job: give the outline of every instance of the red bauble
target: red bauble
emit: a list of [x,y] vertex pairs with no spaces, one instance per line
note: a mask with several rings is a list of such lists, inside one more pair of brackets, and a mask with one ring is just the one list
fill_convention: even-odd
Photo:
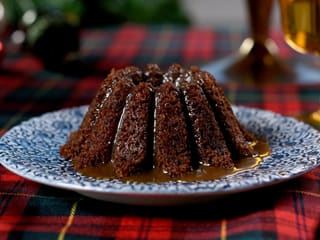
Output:
[[0,41],[0,65],[2,65],[4,57],[4,45],[2,41]]

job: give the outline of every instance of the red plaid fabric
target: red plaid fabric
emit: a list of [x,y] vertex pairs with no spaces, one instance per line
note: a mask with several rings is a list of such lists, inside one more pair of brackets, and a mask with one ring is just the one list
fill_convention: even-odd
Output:
[[[319,239],[320,203],[320,167],[296,179],[274,186],[231,196],[204,204],[189,206],[163,207],[139,207],[98,201],[84,197],[76,193],[42,185],[29,181],[17,176],[0,166],[0,239],[225,239]],[[164,68],[173,63],[179,63],[183,65],[201,65],[228,55],[236,51],[247,34],[242,30],[221,28],[209,29],[200,29],[169,25],[149,26],[124,25],[102,29],[83,30],[81,37],[81,55],[83,62],[91,66],[85,74],[64,74],[51,72],[43,69],[42,64],[30,54],[21,52],[11,45],[7,45],[7,55],[3,64],[0,76],[0,135],[4,134],[7,130],[25,120],[42,113],[78,105],[88,104],[105,76],[110,69],[133,65],[143,66],[147,63],[157,63]],[[286,115],[294,115],[304,111],[315,110],[319,105],[320,84],[300,85],[295,83],[273,84],[255,86],[236,84],[223,86],[228,98],[235,104],[271,110]],[[292,51],[283,43],[281,33],[274,31],[272,36],[278,44],[282,56],[292,56]]]

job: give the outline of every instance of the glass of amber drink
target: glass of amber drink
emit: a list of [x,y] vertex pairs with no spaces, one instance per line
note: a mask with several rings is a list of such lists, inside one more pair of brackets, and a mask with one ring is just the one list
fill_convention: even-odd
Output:
[[[296,78],[300,78],[299,82],[303,83],[303,78],[307,78],[312,75],[320,84],[320,57],[319,59],[320,51],[320,0],[279,0],[281,17],[282,27],[286,43],[294,50],[304,55],[313,55],[312,62],[304,61],[297,62],[293,67],[300,69],[296,71],[297,75]],[[310,113],[305,113],[298,117],[302,120],[310,124],[320,130],[320,107],[317,111]]]

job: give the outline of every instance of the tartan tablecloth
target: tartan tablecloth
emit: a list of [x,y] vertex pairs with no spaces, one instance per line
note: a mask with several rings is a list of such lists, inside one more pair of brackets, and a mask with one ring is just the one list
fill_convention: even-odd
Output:
[[[300,177],[275,186],[237,194],[201,205],[164,207],[131,206],[94,200],[72,192],[42,185],[26,180],[8,171],[0,165],[0,239],[316,239],[316,233],[319,229],[320,213],[320,167]],[[225,28],[203,29],[166,25],[150,26],[124,25],[122,26],[83,30],[81,34],[81,48],[80,55],[83,62],[95,67],[92,72],[88,71],[80,74],[66,74],[45,70],[40,62],[28,53],[17,50],[14,46],[8,45],[5,60],[0,71],[0,127],[1,135],[22,121],[46,112],[89,103],[107,72],[113,67],[117,68],[132,64],[142,66],[148,63],[157,63],[164,68],[173,63],[180,63],[185,66],[194,64],[201,65],[236,52],[245,36],[245,32],[239,29]],[[310,111],[319,107],[320,81],[319,75],[319,83],[304,85],[293,83],[258,85],[244,85],[237,83],[223,85],[228,98],[235,104],[271,110],[286,115],[295,115],[302,111]],[[280,55],[290,55],[290,50],[282,41],[282,36],[280,32],[275,31],[271,34],[280,47]]]

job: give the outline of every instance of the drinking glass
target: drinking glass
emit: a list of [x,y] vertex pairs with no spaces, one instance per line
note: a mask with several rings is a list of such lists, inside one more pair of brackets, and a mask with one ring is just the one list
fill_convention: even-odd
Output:
[[278,48],[274,41],[270,37],[269,31],[270,25],[270,20],[272,13],[274,0],[246,0],[245,3],[248,17],[249,33],[250,36],[244,40],[240,47],[238,52],[232,55],[204,66],[204,69],[214,74],[218,81],[228,83],[235,82],[239,84],[261,84],[275,82],[283,82],[292,79],[293,75],[290,68],[288,66],[278,55]]
[[[310,55],[315,56],[312,62],[300,61],[299,65],[296,64],[294,67],[300,66],[303,70],[298,77],[302,79],[308,77],[308,74],[312,74],[317,77],[319,84],[320,82],[320,61],[319,57],[320,53],[320,0],[279,0],[282,28],[285,40],[290,47],[299,53],[306,55]],[[310,113],[304,113],[300,116],[298,118],[320,130],[320,107],[317,111]]]

